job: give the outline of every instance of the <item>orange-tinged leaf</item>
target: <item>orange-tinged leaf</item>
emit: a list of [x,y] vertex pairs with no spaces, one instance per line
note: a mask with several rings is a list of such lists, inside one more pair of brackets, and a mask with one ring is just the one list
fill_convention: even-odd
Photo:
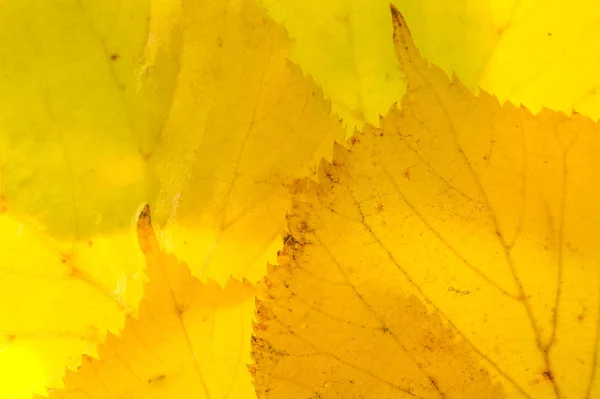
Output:
[[[329,104],[323,100],[321,91],[293,65],[287,59],[290,42],[283,28],[268,19],[252,0],[238,0],[229,2],[185,0],[174,14],[181,14],[173,23],[181,34],[179,68],[172,104],[163,129],[161,145],[153,156],[157,167],[161,188],[154,207],[162,245],[188,263],[195,275],[215,280],[222,285],[232,276],[257,281],[263,276],[268,255],[275,253],[280,241],[289,192],[294,179],[307,173],[316,160],[329,154],[332,140],[343,137],[339,121],[330,115]],[[160,48],[161,37],[158,33],[155,41]]]
[[50,398],[236,398],[251,398],[255,395],[246,365],[250,360],[249,348],[254,305],[254,289],[252,285],[231,279],[223,290],[212,280],[204,284],[190,275],[188,267],[172,256],[161,252],[150,222],[150,208],[146,205],[138,220],[138,237],[148,265],[147,273],[150,280],[146,286],[145,297],[140,305],[139,318],[129,318],[120,337],[111,336],[98,348],[99,359],[87,357],[77,373],[69,373],[65,381],[66,389],[54,391]]
[[[300,258],[326,256],[326,249],[319,248],[314,251],[311,244],[303,244],[290,240],[279,257],[280,266],[271,269],[268,281],[269,287],[282,287],[271,289],[267,304],[259,304],[257,312],[260,321],[253,344],[256,363],[255,380],[259,398],[354,397],[427,398],[446,397],[469,398],[503,398],[501,387],[493,384],[488,372],[466,342],[441,320],[438,314],[428,312],[425,306],[413,296],[407,297],[401,292],[386,292],[377,303],[371,303],[348,283],[343,284],[343,274],[337,271],[326,270],[318,274]],[[313,272],[312,290],[294,289]],[[320,286],[316,279],[330,279]],[[326,287],[328,291],[317,294],[318,290]],[[370,289],[388,288],[382,285]],[[377,317],[380,311],[385,317]]]
[[351,138],[348,149],[336,145],[332,163],[322,162],[318,183],[308,182],[306,193],[297,197],[288,218],[289,238],[278,265],[269,271],[264,302],[259,306],[254,348],[256,389],[263,397],[280,397],[283,392],[298,392],[297,397],[469,397],[593,398],[599,396],[598,358],[600,251],[596,241],[600,234],[598,172],[600,165],[600,127],[588,119],[544,110],[534,117],[527,109],[500,103],[483,91],[478,97],[421,58],[400,15],[394,11],[396,51],[409,85],[400,111],[394,107],[381,122],[381,128],[369,127]]

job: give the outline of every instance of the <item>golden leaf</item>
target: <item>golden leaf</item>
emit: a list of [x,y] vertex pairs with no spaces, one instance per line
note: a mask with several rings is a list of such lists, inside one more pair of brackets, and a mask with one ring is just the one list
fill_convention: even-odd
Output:
[[[600,97],[598,71],[600,67],[600,47],[596,45],[600,39],[600,9],[594,0],[573,0],[567,8],[562,0],[535,1],[505,0],[392,0],[412,27],[413,39],[424,56],[450,74],[456,73],[463,83],[472,90],[482,88],[503,101],[507,99],[516,104],[522,103],[535,113],[543,106],[567,112],[573,109],[597,119],[600,115]],[[296,42],[291,57],[322,86],[326,95],[331,97],[333,109],[350,125],[362,126],[363,121],[376,125],[378,116],[387,112],[390,103],[397,100],[404,90],[391,45],[387,39],[392,32],[387,21],[389,0],[336,0],[324,2],[316,0],[258,0],[275,20],[284,24]]]
[[130,230],[131,219],[141,202],[156,203],[162,245],[190,263],[195,273],[225,286],[231,275],[256,281],[262,277],[270,250],[279,245],[288,195],[295,177],[308,173],[312,161],[330,153],[330,141],[343,134],[320,91],[287,60],[289,40],[282,29],[261,15],[252,0],[227,2],[171,1],[133,2],[68,0],[35,5],[15,3],[2,8],[0,17],[8,39],[1,44],[0,89],[0,233],[1,240],[0,292],[0,397],[31,396],[32,391],[43,394],[44,386],[60,387],[64,367],[77,368],[82,352],[94,356],[96,345],[108,331],[117,334],[129,313],[135,314],[142,295],[143,264]]
[[393,45],[389,38],[392,33],[392,28],[389,22],[388,0],[329,0],[325,2],[314,0],[295,1],[291,0],[258,0],[260,4],[275,21],[283,23],[295,42],[290,58],[299,64],[304,71],[311,74],[331,99],[333,111],[340,115],[351,134],[354,127],[361,128],[365,122],[376,123],[378,119],[406,90],[394,55]]
[[[285,211],[294,179],[307,174],[315,161],[330,154],[332,140],[344,137],[339,121],[331,116],[329,105],[322,98],[322,93],[309,78],[303,77],[299,69],[288,61],[289,40],[283,29],[266,17],[253,0],[222,2],[204,2],[188,0],[182,2],[176,31],[181,32],[178,74],[172,104],[163,129],[161,144],[153,156],[160,182],[160,191],[154,207],[162,245],[190,265],[194,274],[224,284],[231,276],[256,282],[264,275],[266,262],[280,245]],[[156,42],[161,43],[161,36],[157,34]]]
[[596,119],[600,118],[600,93],[597,89],[600,82],[597,71],[600,67],[600,47],[596,45],[600,39],[600,9],[596,2],[588,0],[573,0],[566,8],[564,2],[557,0],[544,1],[496,0],[485,1],[471,0],[424,0],[397,1],[392,1],[403,14],[411,27],[416,45],[425,57],[449,73],[455,73],[468,88],[475,90],[479,87],[496,96],[502,102],[508,99],[515,104],[522,103],[533,112],[537,112],[543,107],[570,113],[572,109]]
[[0,319],[0,398],[30,397],[32,392],[44,393],[43,385],[60,385],[64,366],[76,367],[83,352],[93,354],[95,344],[108,330],[116,333],[122,327],[126,314],[135,310],[142,294],[141,262],[130,232],[131,216],[146,196],[147,182],[140,141],[152,141],[135,121],[144,105],[137,93],[136,67],[146,43],[147,2],[91,1],[68,1],[6,4],[0,10],[3,37],[0,49],[0,158]]
[[259,306],[254,347],[256,384],[260,397],[345,397],[474,397],[589,398],[599,396],[598,359],[600,249],[596,241],[600,234],[598,172],[600,168],[600,127],[588,119],[544,110],[537,115],[506,103],[502,108],[496,99],[484,92],[477,97],[457,81],[449,81],[445,74],[420,56],[400,15],[394,10],[395,45],[400,64],[407,77],[408,91],[400,110],[393,108],[381,122],[381,128],[369,127],[351,138],[348,149],[336,145],[332,164],[324,161],[319,170],[319,183],[309,182],[305,194],[297,196],[288,218],[289,237],[280,258],[281,265],[269,268],[264,302]]
[[223,290],[212,280],[204,284],[190,275],[188,268],[172,256],[161,252],[150,221],[150,208],[146,205],[138,220],[138,237],[148,265],[147,273],[150,280],[146,285],[145,296],[140,305],[139,318],[129,318],[120,337],[109,336],[106,343],[98,347],[99,359],[86,358],[77,373],[68,373],[65,383],[66,388],[52,393],[49,398],[189,398],[251,398],[255,396],[246,365],[250,359],[249,351],[251,330],[250,325],[254,310],[254,289],[249,283],[242,283],[231,279]]

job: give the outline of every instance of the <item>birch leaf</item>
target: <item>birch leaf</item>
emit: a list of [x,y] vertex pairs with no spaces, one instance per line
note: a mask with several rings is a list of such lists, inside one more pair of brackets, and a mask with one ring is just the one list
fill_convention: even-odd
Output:
[[259,307],[254,342],[254,373],[259,397],[323,397],[470,397],[591,398],[600,395],[597,367],[600,290],[600,249],[596,242],[600,234],[598,174],[600,167],[600,127],[587,118],[545,110],[534,116],[527,109],[504,105],[483,91],[477,96],[421,57],[400,14],[393,8],[396,53],[409,87],[401,111],[393,107],[377,128],[371,126],[350,139],[348,148],[336,145],[332,163],[322,162],[316,182],[307,181],[305,193],[297,196],[288,217],[289,236],[278,266],[271,267],[265,284],[265,298]]
[[289,190],[293,190],[293,180],[310,172],[310,168],[323,156],[330,157],[331,142],[344,137],[339,120],[331,116],[329,104],[323,100],[321,91],[288,60],[290,40],[283,29],[265,16],[253,0],[240,0],[228,2],[206,2],[187,0],[182,2],[176,31],[182,31],[178,73],[172,104],[162,132],[161,143],[153,155],[161,188],[154,208],[163,246],[188,264],[196,276],[213,279],[223,286],[230,276],[257,282],[264,274],[269,254],[274,254],[280,240]]
[[313,0],[304,1],[278,0],[258,0],[261,5],[273,19],[285,25],[295,43],[290,57],[313,77],[331,99],[334,112],[340,115],[351,134],[354,127],[361,128],[365,122],[376,123],[380,114],[384,113],[404,92],[404,83],[397,65],[392,44],[389,39],[392,32],[389,22],[388,0],[332,0],[325,2]]
[[0,398],[30,397],[32,392],[44,393],[44,385],[60,386],[64,367],[76,367],[83,352],[93,355],[96,343],[104,337],[107,330],[117,333],[127,314],[135,311],[142,294],[141,263],[130,233],[131,217],[148,192],[147,176],[141,151],[152,138],[136,121],[144,106],[144,98],[138,96],[135,69],[146,45],[148,2],[90,1],[65,1],[60,2],[6,3],[0,8],[0,22],[3,33],[0,45],[0,150],[0,344]]
[[0,229],[2,265],[0,269],[0,397],[30,397],[32,392],[43,394],[45,387],[60,387],[65,367],[77,368],[82,352],[94,357],[96,346],[109,331],[117,335],[127,315],[135,313],[142,294],[143,267],[129,226],[140,202],[156,203],[162,246],[189,262],[195,273],[224,287],[231,276],[256,280],[262,277],[269,252],[279,243],[287,199],[294,178],[310,172],[310,165],[330,151],[330,142],[343,134],[316,85],[287,60],[288,39],[283,30],[261,14],[252,0],[226,2],[172,1],[137,2],[64,0],[33,5],[16,3],[1,8],[0,17],[7,38],[0,43],[0,73]]
[[[508,99],[516,104],[523,103],[534,113],[543,106],[566,112],[574,109],[595,119],[600,118],[600,96],[598,75],[600,47],[596,45],[600,39],[600,9],[594,0],[573,0],[567,8],[562,0],[510,0],[392,0],[411,26],[415,43],[424,56],[450,74],[455,73],[468,88],[475,91],[480,87],[504,101]],[[275,20],[284,24],[296,41],[291,58],[313,76],[332,100],[333,109],[341,115],[348,125],[361,127],[364,121],[375,125],[379,114],[385,114],[391,102],[396,101],[404,89],[388,38],[392,31],[386,19],[389,0],[367,0],[327,1],[260,0],[261,4]]]
[[254,391],[246,365],[250,360],[249,348],[251,331],[250,324],[254,309],[254,288],[249,284],[230,280],[223,290],[213,281],[204,284],[190,275],[188,267],[172,256],[161,252],[150,221],[150,209],[146,205],[138,220],[138,240],[147,261],[149,281],[146,286],[145,297],[140,306],[139,318],[129,318],[120,337],[110,336],[105,344],[99,346],[99,359],[87,357],[77,372],[68,373],[65,383],[66,389],[52,392],[49,398],[182,398],[186,397],[203,398],[255,398]]
[[534,113],[544,107],[569,113],[574,109],[597,120],[600,116],[600,93],[597,89],[600,82],[597,71],[600,66],[600,49],[596,44],[600,39],[600,9],[593,0],[575,0],[565,7],[563,2],[555,0],[542,3],[530,0],[495,0],[484,2],[474,0],[446,1],[394,1],[412,27],[417,46],[426,57],[449,73],[456,73],[464,84],[474,91],[479,87],[496,96],[502,102],[508,99],[515,104],[522,103]]

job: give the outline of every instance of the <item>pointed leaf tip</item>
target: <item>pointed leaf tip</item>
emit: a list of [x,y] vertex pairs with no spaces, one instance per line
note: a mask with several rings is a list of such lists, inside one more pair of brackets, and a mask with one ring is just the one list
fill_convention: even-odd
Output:
[[146,227],[151,226],[151,213],[150,206],[149,204],[145,204],[145,205],[139,213],[137,222],[138,230]]

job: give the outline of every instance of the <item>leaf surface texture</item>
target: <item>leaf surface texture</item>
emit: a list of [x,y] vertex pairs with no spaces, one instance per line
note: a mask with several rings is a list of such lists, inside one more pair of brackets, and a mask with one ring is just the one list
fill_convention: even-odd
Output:
[[251,330],[249,323],[254,313],[254,289],[252,285],[231,279],[223,289],[212,280],[204,284],[190,275],[189,268],[174,257],[161,251],[150,221],[150,208],[146,207],[141,213],[138,222],[138,239],[146,260],[149,280],[145,288],[145,298],[140,305],[139,318],[129,318],[120,337],[112,336],[98,349],[99,359],[87,358],[77,372],[68,374],[65,382],[66,388],[52,393],[49,398],[173,398],[184,397],[207,398],[251,398],[255,396],[246,365],[250,359],[249,351]]
[[147,2],[89,1],[63,1],[30,3],[14,2],[2,6],[0,17],[3,33],[0,56],[4,60],[0,66],[0,239],[0,349],[0,397],[30,397],[32,392],[44,392],[43,385],[60,385],[64,367],[77,367],[83,352],[93,355],[96,342],[103,339],[107,330],[117,333],[127,314],[135,311],[142,294],[142,264],[130,233],[131,217],[149,189],[141,148],[152,138],[138,122],[146,100],[137,94],[136,67],[146,45],[149,8]]
[[95,347],[109,331],[117,335],[128,315],[135,315],[143,294],[144,266],[130,225],[140,203],[152,203],[161,247],[187,262],[196,275],[225,287],[231,276],[256,281],[262,277],[268,257],[280,243],[286,206],[294,178],[311,173],[311,165],[331,151],[331,141],[344,136],[337,118],[330,115],[330,107],[315,84],[286,59],[290,42],[283,29],[265,17],[252,0],[224,2],[172,2],[64,1],[31,5],[15,3],[2,8],[0,18],[8,38],[0,47],[0,53],[6,61],[0,68],[0,130],[0,256],[0,370],[6,370],[0,384],[0,397],[30,397],[32,392],[43,394],[44,386],[60,387],[64,368],[77,368],[82,353],[96,357]]
[[194,274],[223,284],[232,276],[257,281],[264,275],[266,262],[280,244],[284,214],[294,179],[309,173],[322,156],[330,158],[332,141],[344,137],[339,120],[330,115],[330,106],[322,97],[322,92],[287,59],[290,42],[283,28],[268,19],[252,0],[224,2],[205,2],[185,0],[182,4],[180,18],[174,23],[182,33],[179,68],[173,101],[163,129],[161,143],[155,154],[156,168],[161,187],[154,207],[163,245],[189,264]]
[[[411,26],[415,43],[425,57],[451,75],[455,73],[468,88],[475,91],[480,87],[504,101],[508,99],[515,104],[523,103],[534,113],[545,107],[566,112],[574,109],[595,119],[600,117],[600,100],[598,88],[599,50],[596,44],[600,39],[600,9],[594,0],[573,0],[566,8],[564,2],[558,0],[540,1],[534,0],[392,0]],[[396,66],[394,51],[388,40],[391,30],[388,20],[389,0],[357,0],[320,2],[316,0],[298,2],[291,0],[260,0],[260,4],[277,21],[283,23],[296,41],[291,56],[301,67],[312,75],[332,100],[333,109],[342,117],[348,126],[361,128],[364,122],[376,125],[379,116],[386,113],[391,102],[396,101],[405,90],[401,73]]]
[[280,397],[285,392],[298,392],[296,397],[488,397],[577,398],[598,396],[597,356],[600,253],[594,237],[599,237],[598,204],[600,189],[590,182],[598,181],[600,139],[599,126],[588,119],[545,110],[534,117],[528,110],[507,104],[502,108],[496,99],[484,92],[476,96],[420,56],[399,13],[394,10],[395,44],[399,61],[409,83],[401,111],[393,107],[377,128],[371,127],[351,138],[347,148],[337,145],[332,163],[322,162],[317,182],[307,181],[305,193],[297,196],[288,217],[289,239],[279,258],[280,265],[271,267],[265,283],[265,298],[259,307],[254,346],[256,384],[260,397]]

